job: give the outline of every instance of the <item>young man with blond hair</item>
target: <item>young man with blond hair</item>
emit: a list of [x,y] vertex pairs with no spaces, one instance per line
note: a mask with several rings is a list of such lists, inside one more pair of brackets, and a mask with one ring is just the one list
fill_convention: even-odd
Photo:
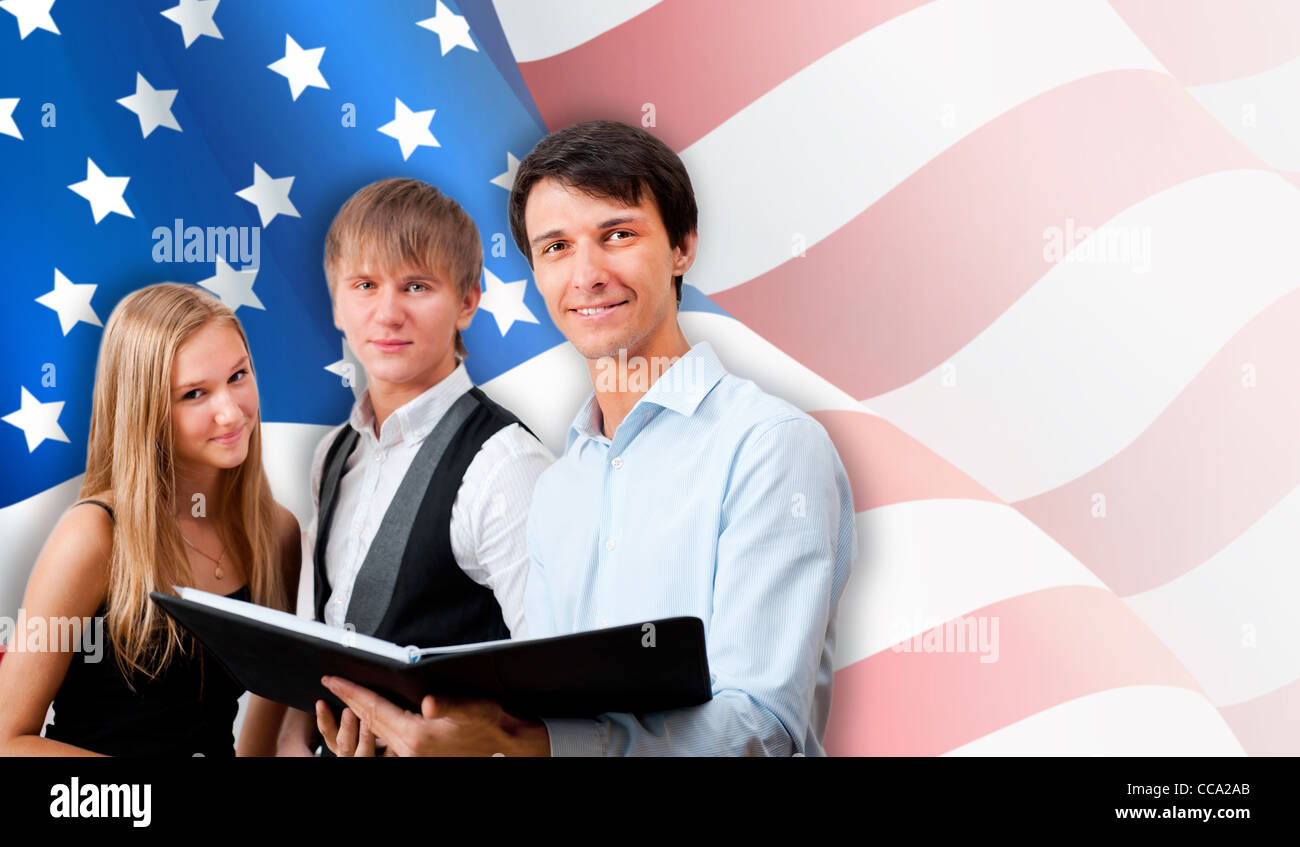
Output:
[[[457,203],[432,186],[414,179],[388,179],[361,188],[339,211],[326,238],[324,262],[336,323],[365,371],[367,386],[347,420],[320,440],[312,461],[313,517],[304,536],[304,562],[298,604],[300,615],[397,643],[429,647],[508,638],[522,629],[524,589],[528,565],[525,525],[533,487],[553,457],[513,414],[496,404],[471,383],[463,362],[466,352],[460,333],[470,324],[480,299],[481,243],[473,220]],[[306,753],[317,718],[292,711],[281,736],[281,752]],[[342,727],[357,732],[356,716],[345,710]]]

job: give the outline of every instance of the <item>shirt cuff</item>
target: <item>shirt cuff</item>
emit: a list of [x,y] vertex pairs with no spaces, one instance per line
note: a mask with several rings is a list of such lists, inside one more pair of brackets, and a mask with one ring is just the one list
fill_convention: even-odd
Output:
[[542,723],[547,727],[550,744],[551,757],[572,756],[598,757],[604,756],[607,745],[601,722],[593,720],[555,719],[542,719]]

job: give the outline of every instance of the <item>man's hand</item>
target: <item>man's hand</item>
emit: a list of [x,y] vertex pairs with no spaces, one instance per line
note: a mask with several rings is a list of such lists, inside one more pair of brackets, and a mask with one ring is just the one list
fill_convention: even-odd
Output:
[[[368,689],[337,677],[324,677],[321,682],[347,705],[343,717],[344,726],[331,734],[344,750],[350,742],[356,750],[364,750],[363,741],[358,741],[355,727],[349,735],[345,730],[350,712],[354,721],[359,717],[362,734],[373,732],[386,740],[390,756],[426,756],[441,755],[464,756],[519,755],[546,756],[550,754],[549,736],[543,724],[519,719],[505,712],[500,705],[489,700],[424,696],[420,714],[406,711]],[[328,726],[321,721],[322,732],[328,740],[333,721],[330,714]],[[373,738],[371,734],[370,749],[373,755]]]
[[344,708],[337,726],[331,711],[325,701],[319,699],[316,703],[317,725],[327,746],[336,757],[375,757],[375,744],[374,735],[369,726],[363,721],[359,722],[355,713],[349,708]]

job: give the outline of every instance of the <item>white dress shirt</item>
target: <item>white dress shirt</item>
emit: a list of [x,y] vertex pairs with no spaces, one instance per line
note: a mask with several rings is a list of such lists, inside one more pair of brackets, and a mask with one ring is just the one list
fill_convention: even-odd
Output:
[[[297,609],[301,617],[314,618],[314,555],[318,528],[320,488],[325,454],[344,426],[352,426],[361,436],[346,465],[341,479],[324,558],[331,591],[324,610],[325,623],[342,628],[356,578],[393,497],[424,440],[458,398],[473,386],[463,363],[450,375],[393,412],[384,422],[376,439],[374,432],[374,413],[368,389],[355,403],[348,421],[331,430],[317,445],[312,462],[313,517],[303,536],[303,557]],[[492,590],[512,635],[522,631],[524,591],[529,565],[526,537],[526,522],[534,486],[541,473],[554,461],[549,451],[518,424],[511,424],[487,439],[463,475],[451,512],[450,541],[455,561],[472,580]]]

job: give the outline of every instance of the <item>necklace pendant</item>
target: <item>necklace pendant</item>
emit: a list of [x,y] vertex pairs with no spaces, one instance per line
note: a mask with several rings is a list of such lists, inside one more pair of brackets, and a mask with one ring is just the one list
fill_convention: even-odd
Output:
[[216,579],[220,580],[224,578],[224,573],[222,568],[218,566],[215,569],[214,574]]

